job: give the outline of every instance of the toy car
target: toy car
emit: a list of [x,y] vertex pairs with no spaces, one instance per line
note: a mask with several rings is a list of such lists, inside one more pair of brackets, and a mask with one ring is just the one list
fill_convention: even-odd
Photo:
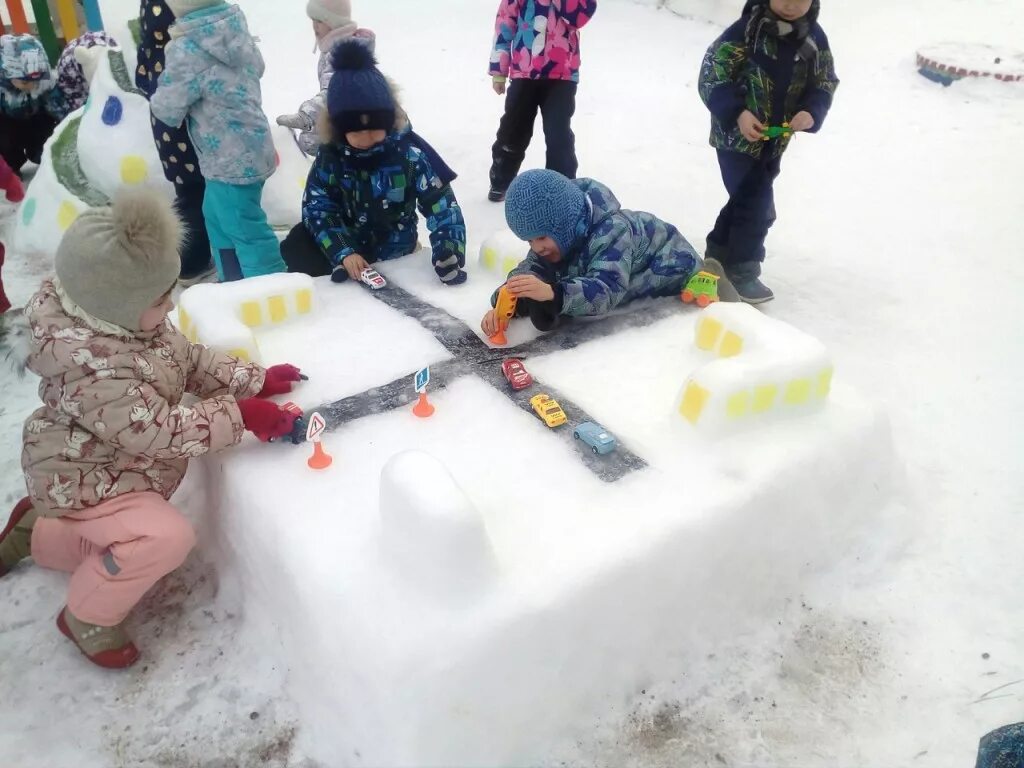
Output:
[[[295,445],[300,444],[305,438],[307,427],[307,423],[304,417],[304,413],[301,408],[294,403],[290,402],[285,402],[280,408],[283,414],[289,414],[294,417],[291,433],[280,438],[282,442],[287,441]],[[275,442],[276,438],[269,438],[268,442]]]
[[547,395],[542,393],[531,398],[530,402],[534,410],[549,428],[554,428],[563,424],[567,421],[566,415],[558,403]]
[[585,422],[578,425],[574,430],[573,435],[575,439],[580,440],[590,446],[594,454],[601,455],[610,453],[617,448],[617,440],[600,425],[593,422]]
[[383,288],[387,285],[386,281],[375,269],[368,267],[361,272],[360,277],[361,281],[373,290],[377,290]]
[[768,141],[777,138],[785,138],[791,136],[793,131],[787,122],[780,126],[767,126],[762,131],[762,141]]
[[703,308],[712,303],[719,301],[718,286],[719,277],[706,271],[701,270],[692,276],[680,296],[681,300],[685,303],[692,303],[696,302],[699,307]]
[[530,386],[533,382],[532,376],[528,373],[523,365],[521,360],[512,358],[502,362],[502,370],[512,389],[518,391]]

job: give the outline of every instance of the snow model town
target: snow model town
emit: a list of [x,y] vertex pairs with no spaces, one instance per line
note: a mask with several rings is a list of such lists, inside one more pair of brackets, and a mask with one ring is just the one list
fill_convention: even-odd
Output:
[[[179,322],[190,338],[268,363],[288,359],[310,376],[289,398],[324,420],[323,442],[335,461],[322,471],[310,472],[306,447],[251,445],[197,464],[197,478],[214,522],[222,577],[240,584],[253,631],[270,634],[292,662],[289,691],[327,759],[354,765],[537,764],[550,744],[691,654],[695,659],[745,626],[764,621],[815,570],[827,568],[866,535],[891,492],[889,427],[886,418],[834,379],[831,357],[819,341],[746,305],[713,303],[703,311],[672,298],[633,305],[628,312],[568,324],[540,337],[522,319],[509,322],[507,347],[495,348],[471,324],[493,287],[483,268],[463,292],[432,285],[413,255],[381,265],[384,288],[286,274],[188,290],[181,298]],[[430,366],[431,419],[416,419],[413,373]],[[541,395],[556,402],[566,420],[561,427],[533,412]],[[496,247],[492,261],[499,270],[510,255]],[[618,443],[607,453],[601,432]]]

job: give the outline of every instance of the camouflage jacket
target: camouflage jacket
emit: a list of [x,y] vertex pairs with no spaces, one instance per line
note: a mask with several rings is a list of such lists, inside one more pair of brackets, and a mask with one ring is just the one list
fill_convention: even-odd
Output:
[[736,120],[747,109],[766,125],[780,126],[801,111],[808,111],[816,122],[810,132],[817,132],[822,126],[839,83],[827,37],[816,22],[810,32],[819,50],[815,63],[796,58],[797,47],[794,43],[767,35],[760,38],[756,49],[750,49],[746,40],[748,18],[744,17],[727,29],[707,50],[701,67],[698,90],[702,100],[711,112],[711,145],[718,149],[737,151],[759,158],[767,150],[773,158],[784,152],[790,140],[789,136],[766,142],[749,142],[740,133]]
[[[675,227],[649,213],[624,210],[610,189],[593,179],[579,179],[574,182],[585,192],[588,207],[577,229],[579,234],[574,245],[558,264],[552,265],[532,252],[509,274],[534,274],[554,286],[556,303],[563,315],[576,316],[600,315],[636,299],[679,294],[701,262],[694,249]],[[497,298],[492,295],[492,306]]]
[[[23,433],[22,465],[32,502],[45,516],[61,517],[127,493],[153,491],[169,499],[183,479],[189,459],[239,443],[245,428],[235,399],[252,396],[262,389],[266,371],[187,341],[169,322],[151,333],[134,333],[92,317],[71,302],[55,281],[47,280],[26,307],[31,331],[31,350],[27,367],[41,377],[39,392],[44,405],[27,419]],[[186,392],[204,399],[188,407],[180,404]]]

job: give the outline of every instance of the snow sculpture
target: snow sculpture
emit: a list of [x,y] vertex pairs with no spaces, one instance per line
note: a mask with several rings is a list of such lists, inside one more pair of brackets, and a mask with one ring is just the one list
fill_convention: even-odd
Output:
[[698,429],[715,431],[765,418],[770,414],[790,414],[812,410],[822,405],[830,393],[833,369],[827,349],[816,339],[743,303],[718,303],[704,309],[696,325],[695,345],[700,349],[714,354],[719,358],[697,369],[688,379],[678,401],[678,412]]
[[[63,233],[85,209],[105,205],[121,188],[139,185],[156,185],[172,199],[175,188],[167,181],[153,140],[148,100],[134,85],[121,48],[96,47],[77,54],[86,73],[92,72],[89,97],[84,106],[68,115],[59,125],[43,151],[41,164],[22,204],[14,236],[14,249],[24,252],[55,253]],[[272,226],[279,230],[289,228],[301,219],[301,198],[310,165],[287,129],[275,128],[273,134],[278,157],[278,168],[264,188],[263,205]]]
[[422,451],[406,451],[391,458],[381,471],[380,490],[381,538],[384,555],[419,588],[429,590],[439,599],[464,600],[478,594],[495,580],[496,566],[493,550],[480,514],[440,461]]
[[979,44],[943,43],[922,47],[917,53],[917,63],[919,74],[928,79],[949,87],[953,82],[966,78],[987,78],[1007,82],[1024,83],[1024,52]]
[[19,251],[54,253],[64,232],[82,211],[88,208],[107,204],[114,193],[125,186],[153,184],[165,189],[169,197],[173,195],[173,187],[165,181],[150,129],[148,101],[133,85],[121,49],[113,48],[93,48],[95,71],[91,81],[89,98],[83,107],[71,113],[57,128],[45,147],[40,167],[28,190],[17,219],[14,247]]
[[509,229],[503,229],[488,237],[481,246],[479,261],[480,265],[491,272],[500,272],[501,276],[505,276],[523,260],[529,251],[529,245],[518,238]]
[[260,362],[259,347],[253,330],[281,324],[309,314],[314,310],[313,279],[307,275],[282,273],[257,277],[224,284],[198,284],[184,291],[179,299],[178,322],[181,331],[191,342],[203,344],[250,362]]

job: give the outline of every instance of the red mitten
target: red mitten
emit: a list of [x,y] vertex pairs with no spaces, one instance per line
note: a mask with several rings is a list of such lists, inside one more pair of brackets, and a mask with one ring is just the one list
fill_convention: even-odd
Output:
[[272,438],[282,437],[291,433],[298,415],[281,408],[274,403],[265,400],[254,398],[248,398],[238,401],[238,407],[241,412],[245,428],[254,433],[262,442],[267,442]]
[[304,379],[299,368],[288,364],[274,365],[267,369],[264,386],[257,396],[263,398],[287,393],[292,391],[292,383]]

